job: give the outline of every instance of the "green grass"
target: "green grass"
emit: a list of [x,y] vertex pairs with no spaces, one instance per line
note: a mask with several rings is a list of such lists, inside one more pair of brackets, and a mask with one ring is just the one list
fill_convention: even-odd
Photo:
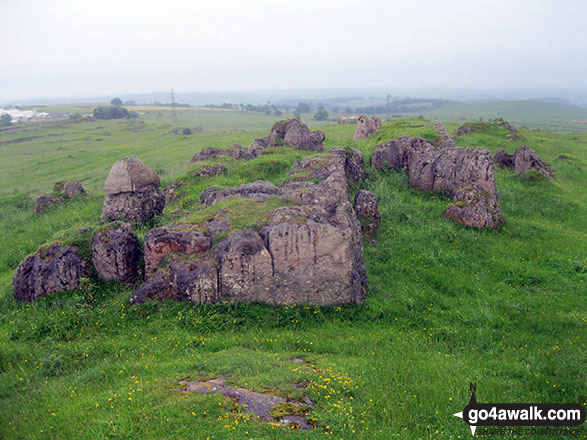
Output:
[[[585,223],[587,212],[586,134],[559,134],[521,129],[525,141],[508,141],[498,129],[479,132],[458,139],[458,145],[513,150],[523,142],[535,150],[556,169],[554,180],[527,180],[508,170],[496,170],[500,201],[506,224],[502,231],[480,231],[449,222],[440,215],[451,200],[443,195],[423,193],[409,188],[404,172],[381,173],[368,166],[365,188],[379,195],[382,218],[375,245],[365,243],[364,253],[370,282],[364,306],[327,307],[291,306],[278,308],[254,304],[224,304],[204,306],[168,301],[127,307],[131,290],[115,282],[88,281],[81,291],[56,294],[33,304],[18,304],[12,298],[11,277],[22,258],[67,231],[96,225],[103,201],[101,187],[110,166],[118,157],[131,152],[162,173],[165,182],[184,179],[178,199],[157,219],[136,231],[142,239],[149,228],[174,222],[173,209],[197,209],[200,191],[211,185],[228,186],[263,179],[281,184],[294,161],[308,154],[294,149],[276,150],[247,163],[220,157],[228,172],[211,178],[193,177],[189,159],[202,148],[240,142],[246,146],[254,137],[265,134],[274,120],[263,120],[255,130],[234,134],[217,128],[186,138],[169,134],[157,121],[149,121],[136,133],[126,130],[128,122],[25,126],[0,134],[0,142],[26,136],[41,136],[34,140],[0,146],[2,156],[0,232],[0,438],[35,439],[175,438],[382,439],[470,438],[468,427],[450,415],[463,409],[469,398],[468,382],[476,382],[480,402],[574,402],[586,392],[587,278]],[[177,393],[178,381],[207,379],[227,375],[228,383],[253,390],[299,396],[298,383],[316,404],[308,415],[318,427],[312,431],[297,431],[256,422],[223,396]],[[387,122],[373,140],[352,141],[354,126],[325,125],[326,147],[349,146],[362,149],[368,162],[376,144],[402,134],[436,136],[429,121],[413,119]],[[86,179],[88,195],[34,217],[29,194],[52,189],[53,182],[72,177]],[[107,143],[79,140],[93,131],[110,130]],[[238,127],[240,121],[219,117],[217,124]],[[88,149],[70,162],[65,159],[74,148]],[[304,357],[304,364],[288,361],[292,357]],[[449,123],[446,127],[453,133],[460,123]],[[561,153],[571,156],[571,160],[555,160]],[[64,131],[60,138],[47,135]]]

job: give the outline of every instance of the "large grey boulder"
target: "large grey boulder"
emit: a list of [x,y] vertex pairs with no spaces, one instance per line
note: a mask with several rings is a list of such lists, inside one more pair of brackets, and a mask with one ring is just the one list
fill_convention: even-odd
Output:
[[263,152],[266,148],[286,145],[284,146],[298,147],[304,150],[319,152],[324,150],[323,143],[325,136],[323,132],[319,130],[312,132],[306,124],[302,123],[298,117],[280,121],[274,124],[269,134],[262,138],[256,138],[247,149],[254,158]]
[[377,131],[382,128],[382,124],[380,119],[374,116],[370,118],[365,115],[358,116],[358,118],[354,135],[353,139],[356,140],[366,139],[370,137]]
[[16,301],[31,302],[56,292],[74,290],[80,288],[82,279],[89,276],[89,266],[79,254],[76,247],[56,244],[45,248],[41,249],[21,262],[17,269],[13,278],[13,289]]
[[161,213],[165,205],[165,198],[159,189],[160,181],[156,172],[149,168],[139,159],[135,156],[127,156],[114,164],[106,180],[104,189],[106,197],[102,212],[102,218],[109,220],[118,220],[122,219],[135,222],[144,222]]
[[135,282],[139,279],[139,265],[141,253],[138,241],[129,223],[115,222],[102,228],[95,233],[92,242],[92,262],[100,278],[107,280],[118,280],[126,284],[131,284]]

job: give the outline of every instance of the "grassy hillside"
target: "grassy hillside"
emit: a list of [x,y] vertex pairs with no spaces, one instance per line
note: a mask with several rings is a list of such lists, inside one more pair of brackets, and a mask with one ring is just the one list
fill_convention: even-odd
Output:
[[[262,178],[278,183],[301,153],[285,149],[249,162],[227,161],[228,174],[208,179],[191,177],[189,158],[202,148],[240,142],[246,146],[253,138],[267,132],[274,118],[243,120],[219,111],[200,133],[186,138],[171,134],[155,114],[141,117],[136,134],[127,122],[28,125],[0,134],[0,143],[23,137],[40,137],[1,145],[0,263],[0,438],[44,439],[167,438],[230,439],[270,438],[281,439],[373,439],[470,438],[468,427],[450,414],[461,411],[469,399],[468,382],[476,382],[480,402],[574,402],[585,393],[587,346],[587,246],[585,222],[587,215],[587,134],[559,134],[521,129],[525,141],[509,141],[500,127],[461,138],[458,145],[513,150],[523,142],[534,148],[557,170],[553,180],[523,178],[508,170],[497,170],[497,185],[506,226],[500,231],[480,231],[449,222],[441,216],[449,197],[423,193],[409,188],[404,173],[380,172],[368,167],[365,187],[379,195],[382,221],[374,244],[365,243],[364,252],[370,283],[364,306],[324,307],[293,306],[277,308],[253,304],[195,305],[170,301],[128,308],[131,291],[118,283],[93,281],[77,292],[57,294],[30,305],[18,304],[12,299],[11,279],[18,262],[56,234],[95,224],[103,202],[101,187],[111,164],[123,154],[136,154],[170,181],[184,177],[183,197],[165,209],[163,216],[137,231],[142,238],[149,228],[172,221],[175,208],[193,209],[200,191],[211,184],[238,184]],[[318,428],[301,432],[254,421],[223,396],[177,393],[179,380],[212,378],[224,375],[232,385],[293,396],[300,393],[299,384],[316,404],[310,414]],[[436,137],[429,121],[414,119],[386,122],[372,140],[352,141],[354,126],[325,125],[326,148],[347,145],[361,149],[369,162],[376,143],[404,134]],[[90,194],[74,202],[33,218],[30,194],[51,189],[53,182],[67,177],[83,178]],[[305,364],[288,361],[293,356],[305,358]],[[556,160],[564,152],[570,160]],[[446,125],[453,132],[459,124]]]

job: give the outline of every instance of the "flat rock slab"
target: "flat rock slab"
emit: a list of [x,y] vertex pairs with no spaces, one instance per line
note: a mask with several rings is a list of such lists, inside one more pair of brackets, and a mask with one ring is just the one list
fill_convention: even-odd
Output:
[[276,420],[271,414],[272,409],[280,404],[285,404],[296,405],[302,408],[308,408],[310,405],[298,402],[289,402],[283,397],[251,391],[243,388],[233,387],[226,385],[226,381],[221,379],[214,379],[203,382],[201,381],[185,382],[185,387],[177,390],[181,392],[220,393],[238,402],[239,406],[243,407],[246,413],[251,413],[261,421],[286,425],[293,425],[301,429],[312,429],[313,427],[307,422],[305,418],[297,415],[288,415]]

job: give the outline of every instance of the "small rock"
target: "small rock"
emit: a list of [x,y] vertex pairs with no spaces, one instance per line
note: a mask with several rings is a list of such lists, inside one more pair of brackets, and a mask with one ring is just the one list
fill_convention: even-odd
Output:
[[382,128],[382,124],[380,119],[374,116],[372,118],[368,118],[365,114],[358,117],[356,128],[353,139],[356,140],[366,139],[370,137],[377,131]]
[[218,163],[218,164],[206,166],[201,167],[199,170],[194,171],[193,176],[196,177],[209,177],[214,176],[218,174],[224,173],[226,171],[226,167],[222,163]]
[[16,301],[31,302],[55,292],[75,290],[81,286],[81,279],[89,277],[89,268],[87,264],[78,253],[76,247],[57,244],[41,249],[21,262],[16,271],[13,280],[13,288]]
[[513,164],[513,156],[509,154],[504,150],[500,150],[495,153],[495,154],[493,158],[494,164],[500,167],[501,168],[511,168]]
[[169,185],[165,188],[164,188],[162,192],[164,196],[165,200],[165,204],[167,205],[171,203],[176,200],[177,196],[177,190],[183,183],[183,181],[178,181]]
[[500,208],[497,202],[497,194],[487,190],[483,185],[477,183],[457,191],[454,197],[453,202],[445,211],[443,215],[447,218],[459,223],[480,228],[488,227],[486,228],[498,229],[504,223]]
[[372,239],[378,228],[381,217],[378,207],[378,198],[374,193],[364,190],[360,190],[355,197],[355,209],[358,215],[361,225],[363,234]]
[[548,178],[552,178],[552,169],[545,163],[542,160],[534,150],[525,145],[523,145],[515,151],[512,159],[513,163],[513,169],[521,175],[525,174],[529,169],[535,169]]
[[64,199],[61,197],[52,193],[42,194],[36,197],[35,198],[33,204],[33,210],[34,214],[39,214],[43,212],[47,209],[52,206],[60,205],[64,203]]

